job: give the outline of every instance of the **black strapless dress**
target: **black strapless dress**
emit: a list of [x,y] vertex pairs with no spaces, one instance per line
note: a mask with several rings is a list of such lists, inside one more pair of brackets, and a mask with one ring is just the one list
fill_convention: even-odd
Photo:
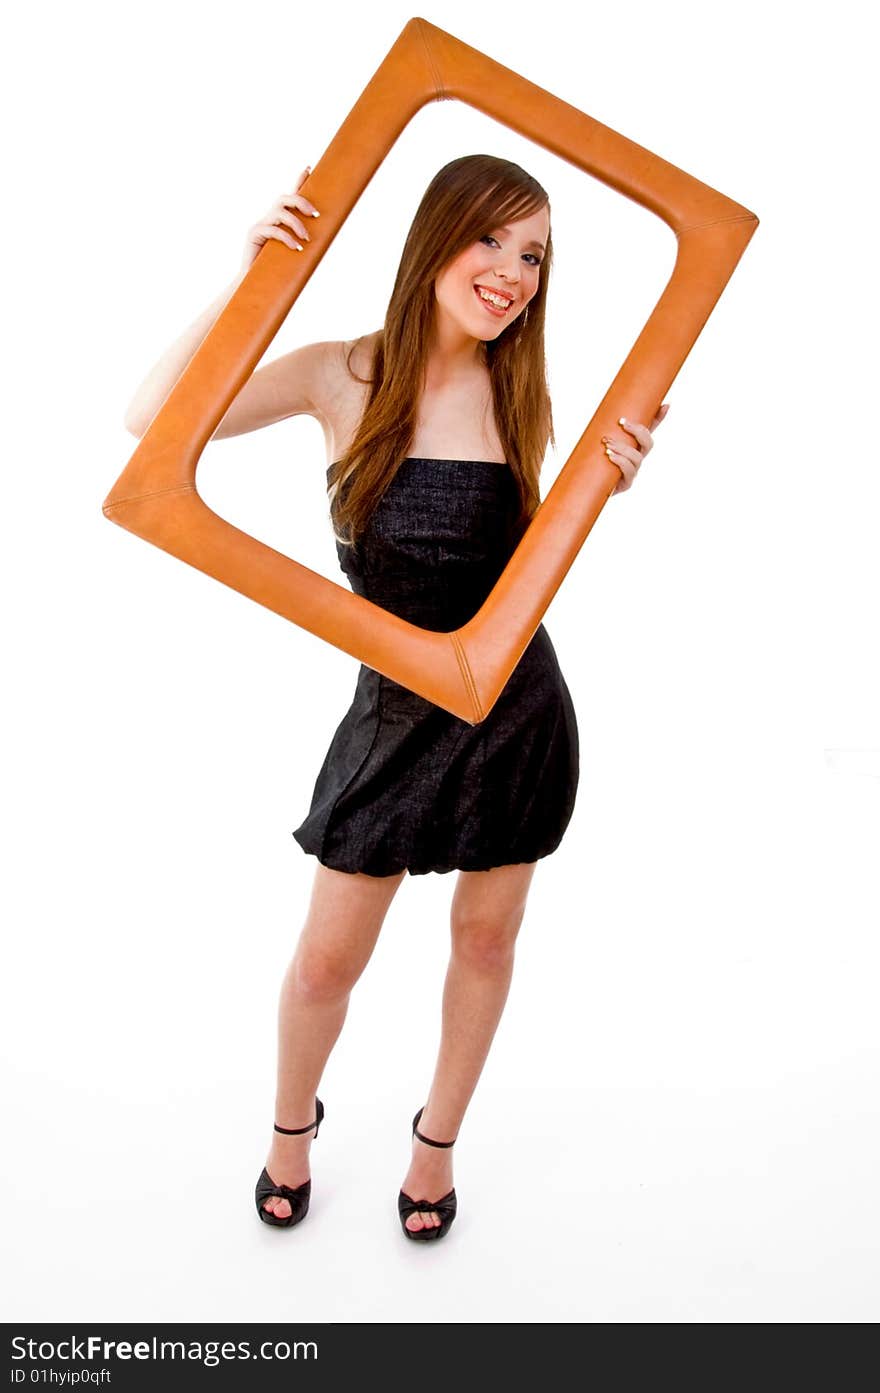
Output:
[[[556,850],[573,813],[579,775],[579,738],[573,703],[547,631],[541,623],[488,716],[473,726],[362,663],[353,699],[334,734],[316,780],[308,816],[292,834],[302,848],[330,868],[373,875],[485,870],[501,865],[534,861]],[[336,542],[340,565],[355,593],[423,628],[445,632],[461,627],[480,608],[519,542],[517,488],[509,466],[491,462],[406,457],[354,548]]]

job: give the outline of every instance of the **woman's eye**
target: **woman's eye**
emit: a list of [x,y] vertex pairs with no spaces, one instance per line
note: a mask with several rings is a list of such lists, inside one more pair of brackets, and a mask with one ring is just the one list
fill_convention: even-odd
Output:
[[[541,258],[531,253],[527,253],[526,255],[532,258],[532,263],[539,266],[541,263]],[[497,244],[497,240],[490,234],[485,234],[480,240],[483,242],[491,241]]]

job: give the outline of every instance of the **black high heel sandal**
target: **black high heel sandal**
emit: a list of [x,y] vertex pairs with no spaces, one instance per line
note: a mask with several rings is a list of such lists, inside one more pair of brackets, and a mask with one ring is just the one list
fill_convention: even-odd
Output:
[[[398,1209],[402,1228],[406,1237],[415,1240],[431,1240],[440,1238],[449,1230],[457,1211],[457,1200],[454,1188],[439,1200],[431,1201],[424,1199],[414,1200],[401,1189],[398,1200]],[[441,1219],[439,1226],[412,1231],[406,1226],[406,1219],[417,1211],[426,1212],[435,1211]],[[423,1111],[423,1107],[418,1110],[413,1120],[412,1132],[422,1142],[435,1147],[447,1148],[453,1146],[457,1138],[447,1142],[433,1140],[422,1134],[416,1127]]]
[[[256,1184],[255,1195],[255,1202],[260,1219],[268,1225],[290,1227],[302,1221],[308,1212],[311,1192],[311,1179],[297,1187],[275,1184],[265,1166]],[[319,1126],[324,1116],[324,1108],[320,1099],[316,1097],[316,1118],[314,1122],[305,1127],[297,1129],[287,1129],[274,1124],[274,1131],[288,1135],[303,1134],[315,1127],[315,1139],[317,1139]],[[291,1215],[280,1217],[264,1209],[263,1202],[272,1195],[287,1199],[291,1207]]]

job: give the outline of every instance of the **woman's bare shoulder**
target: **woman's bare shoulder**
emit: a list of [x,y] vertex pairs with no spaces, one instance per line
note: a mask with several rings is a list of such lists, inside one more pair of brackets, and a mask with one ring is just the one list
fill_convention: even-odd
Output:
[[382,330],[376,330],[353,339],[343,341],[341,345],[343,357],[343,368],[349,378],[353,375],[358,379],[369,379],[376,346]]
[[370,384],[370,377],[375,346],[381,330],[377,330],[353,339],[336,341],[329,345],[325,360],[324,383],[324,413],[330,428],[330,451],[335,459],[344,452],[353,437],[364,408]]

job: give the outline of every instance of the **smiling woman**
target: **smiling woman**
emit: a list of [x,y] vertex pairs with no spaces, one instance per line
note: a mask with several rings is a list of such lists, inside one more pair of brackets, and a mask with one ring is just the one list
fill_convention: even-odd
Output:
[[[411,20],[317,170],[316,185],[340,198],[312,241],[299,214],[320,213],[299,190],[283,198],[253,235],[280,240],[251,272],[252,285],[198,323],[160,366],[151,447],[133,460],[104,505],[106,514],[363,659],[352,704],[340,722],[317,776],[309,814],[293,835],[318,861],[308,915],[281,989],[275,1135],[254,1195],[261,1222],[290,1228],[305,1218],[310,1200],[309,1146],[325,1114],[316,1089],[402,876],[459,870],[451,911],[452,953],[444,982],[441,1046],[427,1098],[412,1120],[412,1158],[396,1206],[407,1239],[437,1239],[447,1232],[457,1212],[450,1153],[489,1051],[510,988],[515,946],[535,865],[559,845],[572,815],[579,776],[578,732],[572,702],[541,616],[620,474],[627,487],[652,443],[648,427],[619,418],[638,445],[604,436],[615,470],[599,457],[599,435],[623,412],[652,410],[693,343],[757,224],[754,214],[423,20]],[[553,429],[544,351],[544,324],[553,251],[548,193],[519,165],[484,154],[453,160],[435,175],[415,212],[382,328],[348,344],[314,344],[245,378],[331,240],[352,189],[359,193],[396,137],[402,93],[413,111],[451,92],[518,130],[664,216],[681,239],[676,270],[647,327],[543,505],[538,476]],[[324,427],[329,453],[328,502],[340,560],[355,596],[233,528],[201,505],[193,480],[198,450],[231,402],[237,430],[308,410]]]
[[[502,242],[492,234],[486,234],[479,243],[462,254],[451,267],[436,279],[437,298],[442,303],[447,280],[457,271],[466,277],[474,271],[481,275],[477,262],[489,260],[489,267],[484,278],[474,282],[473,292],[489,312],[500,318],[513,318],[527,306],[538,287],[538,270],[542,259],[533,251],[518,252],[520,244],[543,251],[546,244],[528,237],[532,227],[538,225],[547,237],[549,229],[549,211],[543,210],[499,231]],[[510,257],[534,271],[533,276],[524,276],[521,284],[519,269],[508,269],[506,258]],[[495,257],[479,256],[480,245],[495,253]],[[503,284],[497,283],[503,276]]]
[[[383,328],[347,354],[350,405],[336,417],[342,451],[328,468],[329,498],[340,564],[356,594],[427,630],[449,633],[467,622],[489,595],[523,534],[538,497],[538,474],[552,425],[544,374],[543,315],[552,254],[547,192],[518,164],[485,154],[452,160],[431,181],[412,222]],[[308,816],[293,834],[302,847],[331,869],[374,875],[480,870],[534,862],[557,848],[571,816],[578,776],[578,738],[574,709],[546,628],[540,625],[490,713],[474,726],[362,663],[353,703],[340,722],[317,777]],[[458,209],[451,246],[447,216]]]
[[[552,250],[547,192],[519,165],[486,154],[460,157],[439,170],[421,200],[406,240],[384,326],[347,350],[329,424],[335,456],[328,469],[328,493],[340,565],[356,594],[425,630],[448,633],[468,623],[497,583],[539,502],[538,480],[552,425],[544,356],[544,315]],[[292,835],[319,863],[318,874],[364,881],[363,901],[387,883],[389,901],[399,876],[460,871],[453,926],[460,991],[481,1002],[474,1031],[444,1037],[442,1071],[414,1126],[414,1156],[397,1204],[407,1238],[435,1239],[447,1232],[456,1212],[448,1142],[434,1142],[456,1127],[484,1060],[506,993],[514,944],[535,864],[558,848],[573,813],[579,774],[579,739],[574,706],[548,633],[540,624],[491,710],[474,725],[362,663],[353,699],[334,734],[316,779],[308,814]],[[302,944],[299,970],[308,973],[341,927],[322,922],[320,939]],[[293,1049],[281,1066],[284,1079],[301,1074],[301,1060]],[[473,896],[485,895],[485,876],[493,877],[492,903],[475,912]],[[286,1156],[277,1143],[267,1165],[273,1175]],[[257,1207],[272,1201],[263,1176]]]
[[[545,306],[553,256],[548,192],[519,165],[487,154],[463,156],[446,164],[433,178],[421,200],[406,239],[382,330],[375,335],[370,387],[361,418],[346,450],[341,451],[330,483],[336,538],[354,543],[413,443],[422,392],[445,379],[482,378],[489,393],[487,436],[511,471],[519,495],[521,520],[526,526],[540,503],[539,475],[549,441],[555,443],[544,353]],[[444,423],[446,436],[453,429],[454,413]],[[492,304],[486,295],[505,302]]]

